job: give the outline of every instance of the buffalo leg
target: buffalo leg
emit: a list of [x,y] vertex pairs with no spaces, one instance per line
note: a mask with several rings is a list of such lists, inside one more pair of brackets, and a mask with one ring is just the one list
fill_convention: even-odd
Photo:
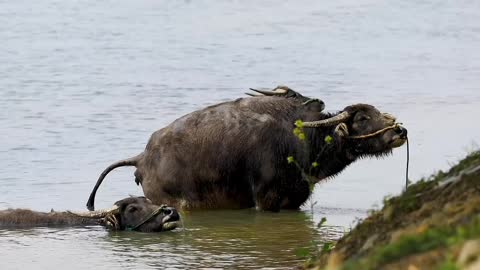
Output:
[[283,209],[288,209],[295,210],[299,209],[301,205],[305,203],[305,202],[308,198],[310,194],[310,190],[309,185],[307,182],[302,180],[302,181],[297,182],[295,186],[289,188],[285,195],[287,199],[283,202],[284,204],[280,207]]
[[281,193],[270,185],[266,185],[260,188],[259,188],[257,192],[256,193],[256,200],[257,208],[263,210],[276,212],[280,211],[282,199]]

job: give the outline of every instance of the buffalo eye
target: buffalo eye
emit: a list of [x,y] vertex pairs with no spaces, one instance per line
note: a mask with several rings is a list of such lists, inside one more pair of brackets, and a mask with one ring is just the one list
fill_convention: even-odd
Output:
[[137,211],[138,209],[138,208],[134,206],[131,206],[127,207],[127,212],[132,213]]
[[371,119],[369,116],[365,115],[360,115],[358,119],[356,120],[361,121],[366,121]]

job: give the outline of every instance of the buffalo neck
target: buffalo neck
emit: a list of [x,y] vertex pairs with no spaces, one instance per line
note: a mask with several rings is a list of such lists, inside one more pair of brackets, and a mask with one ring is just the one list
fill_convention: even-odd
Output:
[[[329,127],[313,128],[308,128],[304,129],[307,140],[305,143],[308,144],[308,160],[304,159],[302,164],[303,168],[313,168],[310,170],[306,170],[306,173],[310,171],[312,175],[320,179],[323,179],[335,175],[339,173],[350,164],[355,161],[356,157],[351,154],[348,148],[348,144],[346,140],[340,136],[337,136],[334,131],[336,126],[327,126]],[[313,162],[319,163],[317,167],[312,167]],[[332,139],[325,139],[328,137]]]

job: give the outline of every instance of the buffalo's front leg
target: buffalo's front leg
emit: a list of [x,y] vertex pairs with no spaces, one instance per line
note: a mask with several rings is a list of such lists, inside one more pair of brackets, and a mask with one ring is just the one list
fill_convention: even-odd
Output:
[[297,182],[296,182],[294,186],[290,187],[289,189],[285,191],[285,200],[283,200],[281,208],[284,209],[297,210],[299,209],[301,205],[303,205],[310,195],[310,189],[309,185],[307,181],[302,180]]
[[271,186],[272,185],[264,185],[258,189],[256,193],[256,205],[258,209],[276,212],[280,211],[281,206],[283,198],[282,198],[281,194],[276,188]]

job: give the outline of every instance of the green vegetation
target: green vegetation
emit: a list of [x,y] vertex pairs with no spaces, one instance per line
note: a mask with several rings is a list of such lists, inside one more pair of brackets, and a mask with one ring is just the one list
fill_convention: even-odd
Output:
[[460,270],[460,269],[452,259],[447,259],[446,261],[439,265],[438,270]]
[[[379,247],[372,252],[368,257],[361,260],[352,260],[351,262],[347,262],[342,269],[346,270],[355,269],[375,269],[381,266],[413,254],[423,253],[434,249],[450,247],[463,242],[469,239],[480,238],[480,217],[476,217],[473,221],[465,225],[456,227],[446,227],[430,229],[418,235],[413,235],[405,236],[390,244]],[[441,266],[443,267],[447,267],[448,263]]]
[[[312,263],[317,259],[319,255],[327,254],[331,251],[332,251],[335,246],[335,242],[328,241],[326,242],[320,243],[316,241],[312,240],[309,247],[300,248],[296,250],[295,249],[295,254],[297,257],[304,258],[306,259],[308,263]],[[327,221],[326,217],[322,217],[320,221],[317,225],[318,230],[319,229],[325,226]],[[319,249],[321,251],[318,253]],[[321,245],[321,250],[320,248]]]
[[[287,159],[288,164],[294,164],[301,173],[303,178],[309,183],[310,190],[313,191],[315,184],[318,183],[318,179],[313,175],[313,170],[319,166],[318,160],[325,149],[327,147],[333,143],[333,137],[327,135],[324,139],[326,146],[320,150],[320,151],[317,155],[316,159],[311,163],[308,169],[308,173],[298,162],[293,156],[288,156]],[[309,153],[309,143],[307,139],[303,129],[304,125],[302,120],[297,120],[295,123],[295,127],[293,131],[294,135],[303,143],[305,152]]]

